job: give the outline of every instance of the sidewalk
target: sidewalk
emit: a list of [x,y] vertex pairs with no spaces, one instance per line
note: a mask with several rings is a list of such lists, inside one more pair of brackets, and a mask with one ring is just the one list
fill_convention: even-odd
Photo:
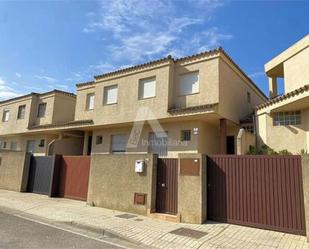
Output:
[[[145,245],[149,247],[162,248],[244,248],[252,249],[255,248],[263,249],[261,248],[309,249],[309,245],[306,241],[306,237],[294,235],[239,226],[221,223],[209,223],[201,225],[183,224],[179,224],[163,221],[155,220],[142,216],[127,214],[121,212],[100,208],[87,206],[85,202],[76,201],[67,199],[55,198],[49,198],[46,196],[28,193],[22,193],[0,190],[0,206],[21,211],[25,213],[60,222],[70,222],[77,225],[88,226],[95,228],[102,229]],[[176,230],[183,228],[192,229],[196,231],[186,231]],[[124,215],[120,217],[116,216]]]

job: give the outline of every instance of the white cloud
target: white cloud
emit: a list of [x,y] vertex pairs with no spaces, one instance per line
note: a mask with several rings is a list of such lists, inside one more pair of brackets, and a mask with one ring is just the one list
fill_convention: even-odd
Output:
[[20,73],[16,72],[15,75],[16,77],[21,78],[22,76]]
[[3,78],[0,77],[0,100],[2,100],[17,97],[21,95],[23,95],[22,94],[16,91],[16,90],[9,86],[9,84],[5,82]]
[[48,76],[35,75],[35,78],[42,80],[44,80],[50,83],[53,83],[57,81],[58,80],[52,77]]
[[100,7],[94,14],[88,15],[89,22],[84,28],[84,32],[98,32],[104,42],[106,50],[107,58],[103,64],[102,71],[114,67],[105,65],[134,64],[164,56],[168,54],[177,55],[177,57],[195,53],[220,45],[224,41],[231,40],[233,36],[222,31],[215,27],[209,27],[209,21],[213,15],[215,10],[223,6],[222,1],[206,0],[195,0],[178,2],[159,0],[148,1],[132,0],[106,0],[100,2]]
[[250,78],[256,78],[267,75],[264,73],[266,72],[261,71],[259,72],[257,72],[250,74],[249,75]]

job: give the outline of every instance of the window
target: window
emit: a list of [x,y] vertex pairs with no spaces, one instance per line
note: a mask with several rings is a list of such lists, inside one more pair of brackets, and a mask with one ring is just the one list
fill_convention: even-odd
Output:
[[2,148],[5,149],[7,148],[7,142],[5,141],[3,141],[3,145]]
[[25,115],[26,105],[23,105],[18,107],[18,112],[17,119],[24,119],[25,117]]
[[127,140],[127,136],[122,134],[117,134],[119,135],[112,135],[112,153],[122,153],[126,151]]
[[39,103],[37,117],[41,118],[44,117],[45,117],[46,107],[47,104],[45,103],[41,103],[40,105]]
[[118,85],[112,85],[114,86],[109,86],[104,88],[104,104],[106,105],[110,104],[114,104],[117,103],[118,87]]
[[8,122],[9,120],[10,115],[10,111],[8,110],[4,110],[3,113],[2,121],[4,122]]
[[102,144],[103,142],[103,136],[96,136],[96,145]]
[[33,153],[35,150],[35,140],[28,140],[27,143],[26,152],[31,153]]
[[247,102],[250,103],[251,103],[251,93],[249,92],[247,92]]
[[185,95],[197,93],[199,92],[199,76],[198,72],[193,72],[195,73],[191,73],[185,74],[180,76],[180,95]]
[[273,118],[273,125],[276,126],[293,125],[297,125],[301,124],[301,112],[299,111],[291,111],[289,112],[280,112],[274,113]]
[[38,147],[44,147],[45,145],[45,140],[43,139],[41,139],[39,144]]
[[10,150],[16,151],[17,149],[17,142],[15,141],[11,141],[10,148]]
[[181,141],[190,141],[191,139],[191,130],[185,130],[181,131]]
[[139,81],[139,99],[142,99],[154,97],[156,96],[156,79],[154,78],[147,78],[149,79],[144,79]]
[[94,105],[95,97],[94,93],[90,93],[92,94],[87,94],[86,107],[87,110],[92,110],[94,109]]

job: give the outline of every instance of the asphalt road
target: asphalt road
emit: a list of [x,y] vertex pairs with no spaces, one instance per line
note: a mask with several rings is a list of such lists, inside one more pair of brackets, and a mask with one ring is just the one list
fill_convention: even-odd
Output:
[[42,224],[26,219],[15,216],[14,215],[0,212],[0,249],[48,249],[46,248],[55,249],[79,248],[84,249],[119,248],[124,248],[124,247],[113,245],[100,240],[100,238],[91,238],[88,236],[83,234],[65,231],[60,228],[52,226],[48,224]]

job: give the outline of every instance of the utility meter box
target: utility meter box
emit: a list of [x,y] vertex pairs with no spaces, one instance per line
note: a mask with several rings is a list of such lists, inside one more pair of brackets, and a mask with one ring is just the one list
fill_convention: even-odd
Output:
[[143,160],[136,160],[135,163],[135,172],[138,173],[143,173],[144,171],[145,165],[145,161]]

